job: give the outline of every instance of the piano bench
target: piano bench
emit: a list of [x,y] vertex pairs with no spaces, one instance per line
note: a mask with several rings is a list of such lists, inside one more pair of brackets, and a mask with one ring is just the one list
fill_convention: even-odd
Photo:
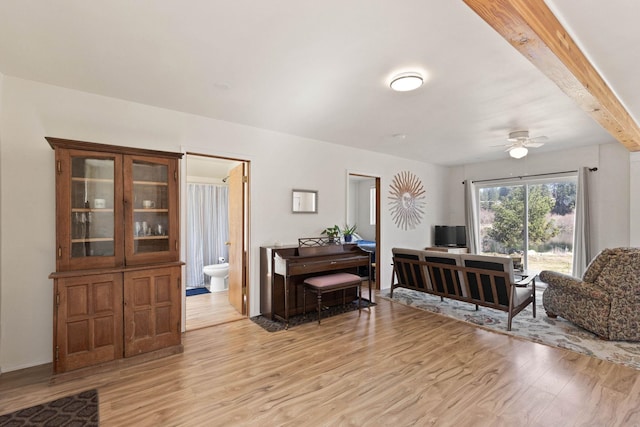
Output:
[[357,288],[358,296],[358,310],[361,311],[361,288],[362,278],[357,275],[349,273],[336,273],[311,277],[304,280],[303,285],[303,314],[306,315],[306,291],[316,292],[317,298],[318,324],[320,324],[321,316],[322,294],[328,292],[339,290],[343,290],[343,306],[345,303],[345,290],[353,287]]

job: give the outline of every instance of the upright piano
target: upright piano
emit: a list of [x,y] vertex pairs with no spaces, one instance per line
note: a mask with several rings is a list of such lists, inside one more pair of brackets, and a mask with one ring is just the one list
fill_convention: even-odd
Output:
[[[289,316],[304,312],[302,289],[299,285],[308,277],[338,272],[348,272],[366,276],[370,276],[370,254],[354,244],[342,244],[325,246],[305,247],[294,246],[278,247],[261,247],[261,312],[264,316],[277,319],[288,323]],[[342,303],[342,290],[335,293],[323,294],[323,303],[330,305]],[[316,302],[315,298],[307,298],[307,311],[314,311]],[[355,290],[347,290],[347,301],[352,301],[356,296]],[[369,299],[371,299],[371,288],[369,283]]]

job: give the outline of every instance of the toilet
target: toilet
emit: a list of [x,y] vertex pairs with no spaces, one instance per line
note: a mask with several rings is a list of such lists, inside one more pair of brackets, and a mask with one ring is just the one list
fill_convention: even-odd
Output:
[[224,290],[228,289],[228,281],[229,263],[226,262],[224,263],[215,264],[204,266],[203,273],[211,277],[209,290],[212,292],[224,291]]

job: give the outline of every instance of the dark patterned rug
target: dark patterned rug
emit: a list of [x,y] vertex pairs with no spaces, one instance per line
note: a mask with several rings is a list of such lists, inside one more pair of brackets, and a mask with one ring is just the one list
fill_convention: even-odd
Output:
[[80,427],[91,427],[99,425],[98,401],[98,393],[96,389],[85,391],[84,392],[13,412],[5,415],[0,415],[0,426],[6,427],[11,426],[51,426]]
[[[274,332],[284,330],[285,326],[284,322],[273,320],[261,315],[249,318],[268,332]],[[357,300],[355,300],[345,306],[339,305],[328,307],[322,310],[322,319],[348,312],[353,311],[358,309],[358,305]],[[306,315],[299,314],[294,316],[289,316],[289,328],[309,322],[317,322],[318,316],[317,311],[307,312]],[[371,303],[366,299],[362,299],[362,303],[361,307],[364,309],[370,306],[375,306],[375,303]]]

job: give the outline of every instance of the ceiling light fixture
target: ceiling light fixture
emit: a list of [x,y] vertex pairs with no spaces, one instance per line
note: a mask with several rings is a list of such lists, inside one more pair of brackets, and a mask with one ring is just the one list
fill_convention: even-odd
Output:
[[516,159],[518,159],[522,158],[527,155],[528,151],[529,150],[525,147],[520,145],[521,146],[516,146],[512,147],[509,151],[510,156]]
[[414,72],[408,72],[406,73],[399,74],[393,77],[390,83],[390,86],[393,90],[402,92],[406,91],[410,91],[414,90],[418,88],[423,84],[424,80],[421,74]]

